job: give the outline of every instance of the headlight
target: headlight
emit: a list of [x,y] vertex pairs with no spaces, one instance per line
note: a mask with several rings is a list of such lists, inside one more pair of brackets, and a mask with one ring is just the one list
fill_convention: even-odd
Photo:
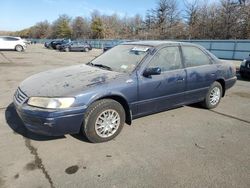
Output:
[[246,59],[242,61],[241,66],[244,66],[245,68],[246,64]]
[[74,102],[75,100],[75,98],[54,98],[36,97],[30,97],[28,101],[28,105],[42,108],[53,109],[61,109],[70,107]]

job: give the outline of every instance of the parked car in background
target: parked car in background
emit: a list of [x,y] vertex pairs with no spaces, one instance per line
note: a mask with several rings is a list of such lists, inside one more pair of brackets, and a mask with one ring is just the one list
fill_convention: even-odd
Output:
[[115,46],[117,45],[115,44],[106,44],[108,45],[104,45],[103,50],[103,52],[105,52],[109,50]]
[[15,50],[19,52],[24,51],[27,47],[27,46],[24,40],[19,37],[5,36],[0,36],[0,50]]
[[[123,127],[124,123],[131,124],[132,119],[193,103],[199,102],[206,108],[211,109],[216,107],[224,96],[226,91],[234,85],[237,79],[235,66],[227,62],[222,62],[209,52],[200,46],[188,43],[161,41],[140,41],[120,44],[104,53],[93,60],[86,65],[84,64],[52,70],[37,74],[27,79],[20,84],[14,96],[14,102],[17,112],[27,128],[31,131],[42,134],[55,136],[83,132],[91,142],[103,142],[111,140],[119,134]],[[195,113],[193,117],[195,121]]]
[[58,49],[60,45],[69,43],[70,41],[71,43],[71,39],[63,39],[61,40],[57,39],[59,40],[54,40],[50,42],[45,42],[44,46],[47,48]]
[[249,53],[249,57],[245,58],[242,62],[240,67],[240,71],[239,72],[242,78],[250,78],[250,55]]
[[63,44],[58,47],[59,51],[66,51],[64,52],[74,51],[87,52],[91,50],[92,50],[92,46],[89,44],[85,42],[74,41],[72,42],[68,42],[70,43]]
[[51,48],[51,42],[45,42],[44,45],[44,47],[49,48]]

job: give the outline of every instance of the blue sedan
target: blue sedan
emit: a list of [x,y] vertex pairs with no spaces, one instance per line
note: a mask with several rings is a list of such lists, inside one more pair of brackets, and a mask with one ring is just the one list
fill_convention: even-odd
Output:
[[33,132],[46,135],[53,135],[55,136],[83,132],[91,142],[103,142],[111,140],[118,135],[121,131],[125,122],[130,125],[133,119],[177,107],[194,103],[201,103],[205,108],[210,109],[215,108],[225,94],[226,90],[232,87],[236,81],[236,71],[235,67],[228,63],[222,62],[209,52],[200,46],[188,43],[161,41],[139,41],[137,42],[129,42],[121,44],[104,53],[87,64],[84,64],[52,70],[34,75],[28,78],[21,83],[14,95],[14,102],[16,109],[26,128]]

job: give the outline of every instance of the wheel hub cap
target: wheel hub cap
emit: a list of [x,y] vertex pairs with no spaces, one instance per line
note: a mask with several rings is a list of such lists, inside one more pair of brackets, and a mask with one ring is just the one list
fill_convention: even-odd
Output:
[[115,134],[115,133],[118,129],[120,124],[120,117],[117,111],[113,110],[114,109],[110,109],[102,112],[98,117],[95,124],[95,130],[99,137],[106,138],[111,136]]
[[216,105],[219,101],[221,96],[221,92],[219,88],[218,87],[214,87],[216,88],[213,88],[210,94],[210,101],[211,105]]

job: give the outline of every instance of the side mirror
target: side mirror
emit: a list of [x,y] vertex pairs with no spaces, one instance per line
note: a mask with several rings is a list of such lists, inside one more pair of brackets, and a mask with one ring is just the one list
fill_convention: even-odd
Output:
[[152,76],[153,75],[160,75],[161,73],[161,68],[157,67],[153,68],[146,68],[143,74],[143,76],[148,77]]

